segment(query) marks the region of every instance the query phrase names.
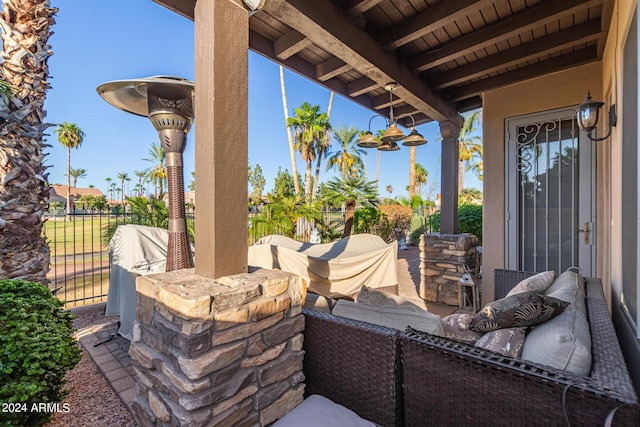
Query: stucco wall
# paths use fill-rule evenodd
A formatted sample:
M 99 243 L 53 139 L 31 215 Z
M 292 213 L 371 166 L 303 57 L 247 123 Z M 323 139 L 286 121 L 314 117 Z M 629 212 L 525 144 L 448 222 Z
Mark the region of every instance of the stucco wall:
M 504 268 L 505 264 L 505 127 L 506 119 L 569 106 L 576 106 L 584 100 L 587 89 L 591 90 L 594 99 L 602 99 L 602 64 L 597 62 L 541 77 L 483 94 L 484 189 L 483 240 L 483 269 L 482 296 L 483 304 L 493 299 L 493 271 L 497 268 Z

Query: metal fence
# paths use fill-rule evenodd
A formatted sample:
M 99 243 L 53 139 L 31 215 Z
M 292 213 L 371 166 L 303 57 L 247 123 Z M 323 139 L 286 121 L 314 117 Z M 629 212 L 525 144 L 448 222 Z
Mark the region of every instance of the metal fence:
M 106 301 L 109 285 L 110 270 L 108 248 L 103 236 L 105 228 L 109 225 L 116 225 L 128 222 L 129 217 L 133 214 L 114 209 L 107 211 L 76 211 L 68 215 L 64 213 L 54 213 L 48 214 L 44 229 L 51 251 L 51 261 L 50 270 L 47 276 L 50 282 L 49 286 L 61 300 L 66 301 L 66 307 L 73 307 Z M 344 226 L 345 218 L 344 212 L 339 210 L 323 210 L 322 217 L 325 229 L 331 230 L 335 235 L 340 235 Z M 311 242 L 314 234 L 315 225 L 303 219 L 299 219 L 296 226 L 296 233 L 293 238 L 300 241 Z M 267 233 L 255 227 L 248 227 L 248 245 L 253 244 Z M 195 211 L 187 209 L 187 219 L 195 219 Z M 256 214 L 249 212 L 249 219 Z
M 132 214 L 117 208 L 105 211 L 76 210 L 68 215 L 62 211 L 47 213 L 44 231 L 51 251 L 50 270 L 48 274 L 49 286 L 61 300 L 66 301 L 66 307 L 73 307 L 106 301 L 108 293 L 110 270 L 108 248 L 104 238 L 105 228 L 109 225 L 116 225 L 128 222 Z M 344 214 L 339 211 L 323 211 L 322 216 L 325 224 L 338 231 L 344 226 Z M 308 242 L 310 241 L 314 225 L 300 218 L 297 225 L 297 232 L 293 237 L 297 240 Z M 253 244 L 267 233 L 260 233 L 258 229 L 248 227 L 248 244 Z M 195 215 L 193 209 L 187 209 L 187 219 L 194 219 Z M 249 212 L 249 218 L 256 214 Z

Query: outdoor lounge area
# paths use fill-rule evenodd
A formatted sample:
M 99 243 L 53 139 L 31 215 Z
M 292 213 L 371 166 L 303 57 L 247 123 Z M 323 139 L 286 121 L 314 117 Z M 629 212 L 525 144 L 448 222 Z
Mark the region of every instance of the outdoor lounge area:
M 193 29 L 193 77 L 157 76 L 96 84 L 98 94 L 113 107 L 150 119 L 161 141 L 157 152 L 165 155 L 167 192 L 156 200 L 166 211 L 161 240 L 152 259 L 123 244 L 120 268 L 110 264 L 109 302 L 76 310 L 76 337 L 95 375 L 83 384 L 94 405 L 113 390 L 117 399 L 104 407 L 125 415 L 113 422 L 101 414 L 87 422 L 79 410 L 54 414 L 54 427 L 74 425 L 66 421 L 128 426 L 309 426 L 569 425 L 639 426 L 640 422 L 640 251 L 639 23 L 638 0 L 152 0 L 165 13 L 180 14 Z M 295 166 L 289 193 L 268 200 L 247 191 L 259 169 L 248 164 L 252 122 L 272 108 L 249 109 L 249 50 L 283 68 L 307 79 L 385 121 L 384 129 L 360 127 L 352 136 L 352 148 L 375 153 L 376 163 L 399 175 L 406 171 L 384 165 L 400 149 L 410 159 L 407 206 L 416 194 L 416 160 L 427 155 L 415 147 L 428 142 L 415 126 L 438 124 L 428 147 L 438 146 L 438 170 L 424 178 L 433 187 L 432 210 L 406 250 L 400 243 L 409 233 L 383 215 L 379 204 L 391 204 L 391 184 L 383 198 L 377 171 L 343 168 L 327 183 L 319 179 L 324 133 L 291 120 L 281 84 L 288 137 L 272 136 L 305 162 L 304 194 Z M 39 53 L 14 54 L 0 65 L 14 65 L 18 89 L 3 74 L 2 127 L 22 148 L 0 147 L 0 266 L 8 279 L 24 278 L 45 283 L 50 256 L 39 193 L 46 193 L 43 109 L 28 102 L 36 88 L 48 89 L 48 71 L 20 72 L 50 55 L 46 37 L 56 11 L 44 2 L 38 38 L 25 35 L 33 28 L 19 21 L 3 34 L 3 42 L 18 49 L 36 39 Z M 476 171 L 483 185 L 476 215 L 463 215 L 467 116 L 477 112 L 482 134 Z M 195 213 L 186 217 L 183 153 L 193 124 Z M 322 233 L 323 243 L 298 242 L 277 234 L 291 234 L 301 221 L 310 226 L 301 234 Z M 319 211 L 322 204 L 332 204 L 343 220 L 339 229 L 326 226 Z M 249 239 L 252 209 L 262 223 L 257 246 Z M 261 132 L 261 145 L 276 144 L 269 133 Z M 35 2 L 6 2 L 4 8 L 26 7 Z M 286 232 L 268 223 L 276 216 Z M 0 20 L 22 15 L 7 11 Z M 358 197 L 348 192 L 360 183 Z M 120 198 L 124 209 L 124 176 Z M 304 217 L 297 209 L 315 211 Z
M 511 338 L 495 347 L 480 347 L 467 339 L 472 331 L 446 327 L 442 319 L 473 314 L 436 303 L 426 305 L 441 316 L 430 315 L 416 299 L 419 284 L 414 279 L 419 261 L 415 247 L 399 260 L 399 280 L 405 283 L 411 281 L 413 296 L 406 286 L 400 286 L 402 297 L 366 287 L 355 303 L 344 299 L 335 301 L 316 295 L 295 292 L 304 283 L 289 276 L 263 270 L 241 277 L 242 287 L 221 293 L 209 314 L 199 309 L 198 320 L 187 322 L 186 311 L 197 309 L 199 288 L 219 285 L 193 281 L 189 297 L 176 290 L 174 278 L 165 283 L 152 276 L 138 283 L 139 325 L 123 366 L 137 381 L 136 391 L 123 389 L 120 394 L 143 425 L 170 421 L 185 424 L 242 425 L 248 421 L 268 425 L 284 416 L 281 425 L 290 425 L 286 415 L 311 395 L 323 396 L 331 401 L 310 400 L 311 410 L 303 406 L 293 416 L 310 416 L 305 411 L 321 410 L 322 416 L 335 413 L 339 419 L 369 421 L 381 426 L 426 425 L 480 425 L 496 423 L 496 417 L 520 425 L 532 423 L 531 412 L 537 413 L 533 424 L 599 425 L 610 419 L 614 425 L 634 425 L 640 415 L 640 407 L 620 350 L 598 278 L 584 280 L 574 272 L 563 273 L 563 282 L 546 280 L 547 294 L 572 302 L 561 315 L 540 324 L 555 322 L 551 330 L 556 331 L 569 317 L 574 340 L 562 355 L 568 337 L 563 333 L 542 339 L 553 348 L 542 352 L 543 356 L 560 351 L 559 360 L 566 368 L 552 367 L 555 361 L 536 362 L 522 358 L 523 343 Z M 80 335 L 81 342 L 97 361 L 103 360 L 107 347 L 122 355 L 123 342 L 92 347 L 113 330 L 114 325 Z M 496 299 L 503 298 L 520 282 L 538 274 L 499 270 L 495 271 Z M 589 353 L 586 357 L 578 328 L 581 309 L 586 315 Z M 519 289 L 520 294 L 541 286 L 528 280 Z M 247 293 L 257 279 L 263 296 Z M 155 305 L 149 298 L 148 285 L 157 286 Z M 332 410 L 334 403 L 348 409 L 355 414 Z M 202 334 L 214 342 L 214 347 L 203 346 Z M 167 322 L 167 318 L 180 319 L 179 329 Z M 508 354 L 510 346 L 519 348 L 518 356 Z M 534 341 L 535 325 L 527 336 Z M 180 273 L 173 277 L 188 278 L 190 274 Z M 236 279 L 231 277 L 221 282 L 229 284 Z M 363 311 L 375 314 L 363 319 Z M 317 425 L 331 422 L 320 418 Z M 231 382 L 223 386 L 217 378 Z M 270 302 L 259 302 L 265 295 Z M 241 315 L 247 306 L 248 317 Z M 122 376 L 115 382 L 124 385 Z

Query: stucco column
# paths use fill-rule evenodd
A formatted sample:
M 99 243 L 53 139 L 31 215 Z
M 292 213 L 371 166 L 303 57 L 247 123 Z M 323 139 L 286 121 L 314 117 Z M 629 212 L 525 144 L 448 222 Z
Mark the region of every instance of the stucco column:
M 440 233 L 447 234 L 454 234 L 458 233 L 458 176 L 459 154 L 459 143 L 458 139 L 461 127 L 449 121 L 439 123 L 442 137 L 441 170 L 441 200 Z
M 239 0 L 198 0 L 195 5 L 194 18 L 195 46 L 195 181 L 196 189 L 195 202 L 197 219 L 195 226 L 195 271 L 197 275 L 212 278 L 247 272 L 247 213 L 248 111 L 248 54 L 249 14 Z

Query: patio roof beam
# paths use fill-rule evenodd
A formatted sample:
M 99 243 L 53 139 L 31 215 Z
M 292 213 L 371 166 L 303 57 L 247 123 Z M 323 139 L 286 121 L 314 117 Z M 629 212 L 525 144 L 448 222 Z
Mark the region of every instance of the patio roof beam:
M 393 48 L 397 48 L 454 22 L 458 19 L 465 18 L 469 11 L 479 9 L 493 3 L 494 0 L 449 0 L 442 1 L 407 19 L 386 31 L 387 47 Z
M 351 66 L 338 58 L 334 57 L 322 63 L 321 63 L 316 66 L 316 71 L 317 79 L 321 81 L 325 81 L 335 77 L 351 69 Z
M 310 45 L 311 41 L 304 35 L 294 30 L 291 30 L 283 36 L 278 39 L 274 42 L 274 47 L 275 55 L 279 60 L 284 60 L 298 53 Z
M 354 0 L 351 5 L 347 10 L 347 14 L 352 18 L 360 15 L 364 13 L 383 1 L 384 0 Z
M 437 121 L 451 121 L 461 124 L 463 120 L 451 105 L 439 96 L 397 59 L 393 53 L 383 49 L 373 38 L 364 31 L 356 27 L 347 19 L 330 3 L 324 4 L 320 7 L 317 3 L 303 0 L 266 0 L 263 11 L 281 22 L 305 35 L 317 46 L 333 54 L 362 74 L 382 85 L 394 80 L 402 85 L 394 92 L 395 96 L 414 106 Z
M 601 36 L 599 20 L 593 20 L 584 24 L 552 34 L 470 63 L 439 74 L 429 76 L 428 79 L 436 89 L 443 89 L 497 71 L 502 68 L 515 66 L 530 60 L 534 60 L 541 55 L 550 54 L 595 40 Z
M 509 17 L 486 26 L 479 30 L 464 35 L 434 49 L 419 54 L 414 57 L 410 66 L 416 71 L 423 71 L 434 68 L 445 63 L 461 57 L 483 48 L 505 41 L 509 38 L 549 23 L 562 17 L 573 13 L 588 6 L 594 6 L 603 2 L 603 0 L 564 0 L 562 1 L 549 1 L 540 3 L 530 8 Z
M 277 63 L 281 64 L 288 69 L 293 71 L 315 82 L 317 73 L 315 65 L 296 55 L 292 56 L 285 60 L 280 60 L 275 56 L 274 43 L 255 31 L 250 29 L 249 32 L 249 46 L 252 50 Z M 346 84 L 342 81 L 338 79 L 331 79 L 319 83 L 326 88 L 353 100 L 353 101 L 374 112 L 377 113 L 373 105 L 372 98 L 365 95 L 360 95 L 356 96 L 350 95 Z
M 509 85 L 518 82 L 531 79 L 548 73 L 570 68 L 595 61 L 597 58 L 597 47 L 593 46 L 575 51 L 571 56 L 561 56 L 544 61 L 506 73 L 470 84 L 458 89 L 447 92 L 447 96 L 454 101 L 462 100 L 473 95 L 480 95 L 482 92 Z
M 364 77 L 357 80 L 352 81 L 347 84 L 348 93 L 350 97 L 356 96 L 367 93 L 381 86 L 378 83 L 368 78 Z

